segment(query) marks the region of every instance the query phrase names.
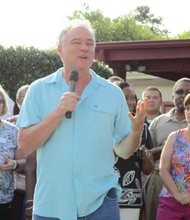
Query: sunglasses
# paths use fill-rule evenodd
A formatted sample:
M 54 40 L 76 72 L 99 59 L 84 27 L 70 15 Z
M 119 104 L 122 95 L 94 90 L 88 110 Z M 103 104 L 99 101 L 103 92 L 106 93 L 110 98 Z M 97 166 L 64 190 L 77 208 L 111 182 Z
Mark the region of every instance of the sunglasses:
M 187 90 L 179 89 L 175 91 L 175 94 L 180 95 L 184 95 L 185 94 L 186 95 L 190 93 L 190 89 Z

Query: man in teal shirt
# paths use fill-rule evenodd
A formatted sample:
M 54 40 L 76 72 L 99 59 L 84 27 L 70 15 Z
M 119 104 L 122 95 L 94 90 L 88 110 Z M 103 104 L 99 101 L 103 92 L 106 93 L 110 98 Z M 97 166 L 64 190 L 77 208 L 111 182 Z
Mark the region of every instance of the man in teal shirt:
M 139 144 L 144 122 L 144 103 L 139 103 L 136 117 L 133 117 L 128 111 L 125 99 L 120 89 L 97 75 L 90 68 L 94 59 L 95 49 L 95 38 L 94 33 L 88 21 L 72 21 L 64 28 L 59 37 L 58 50 L 60 57 L 65 65 L 54 73 L 31 84 L 29 91 L 21 110 L 17 124 L 19 128 L 19 139 L 20 149 L 24 154 L 28 154 L 37 149 L 37 180 L 34 197 L 33 220 L 46 219 L 75 220 L 79 219 L 100 220 L 119 220 L 119 212 L 116 193 L 119 192 L 118 182 L 118 178 L 113 169 L 114 163 L 114 152 L 124 158 L 129 157 L 136 149 Z M 79 74 L 79 78 L 77 83 L 75 92 L 69 92 L 69 75 L 73 70 L 77 70 Z M 68 111 L 72 112 L 72 117 L 68 119 L 64 116 Z

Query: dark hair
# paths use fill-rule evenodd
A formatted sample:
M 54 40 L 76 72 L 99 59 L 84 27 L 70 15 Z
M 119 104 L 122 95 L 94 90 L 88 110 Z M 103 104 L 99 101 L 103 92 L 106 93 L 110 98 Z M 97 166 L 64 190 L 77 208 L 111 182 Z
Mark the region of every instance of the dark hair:
M 135 92 L 133 88 L 128 82 L 124 81 L 119 81 L 121 82 L 115 82 L 115 86 L 116 85 L 122 89 L 122 91 L 125 87 L 129 87 L 133 90 L 135 97 L 136 102 L 137 104 L 138 100 L 136 93 L 135 95 Z
M 150 86 L 148 87 L 143 91 L 142 96 L 143 98 L 145 93 L 145 92 L 150 91 L 157 91 L 159 94 L 160 98 L 162 98 L 162 93 L 160 89 L 154 86 Z
M 132 88 L 130 84 L 125 81 L 119 81 L 115 82 L 115 84 L 116 85 L 122 89 L 126 87 L 131 87 Z
M 187 94 L 184 100 L 184 107 L 188 107 L 186 106 L 189 105 L 190 103 L 190 93 L 188 94 Z
M 177 85 L 181 83 L 182 82 L 186 82 L 190 84 L 190 78 L 184 77 L 182 78 L 177 81 L 176 82 L 174 85 L 173 89 L 173 93 L 175 93 L 175 92 Z

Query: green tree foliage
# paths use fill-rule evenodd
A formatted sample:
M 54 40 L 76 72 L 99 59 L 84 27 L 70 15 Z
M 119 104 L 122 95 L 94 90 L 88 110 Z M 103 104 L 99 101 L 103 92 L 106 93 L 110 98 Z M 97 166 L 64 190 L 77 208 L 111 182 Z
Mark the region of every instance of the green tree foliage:
M 52 72 L 57 68 L 61 66 L 61 62 L 58 56 L 54 52 L 50 51 L 41 51 L 32 47 L 28 48 L 19 47 L 15 48 L 11 47 L 6 49 L 0 46 L 0 80 L 1 84 L 8 92 L 11 97 L 15 97 L 16 91 L 20 86 L 25 84 L 29 84 L 35 80 Z
M 159 16 L 157 17 L 153 14 L 150 12 L 150 8 L 147 6 L 140 6 L 138 7 L 137 7 L 133 14 L 134 14 L 134 18 L 135 18 L 138 23 L 139 21 L 139 23 L 149 27 L 151 31 L 157 35 L 159 35 L 167 38 L 169 31 L 165 29 L 162 29 L 163 25 L 163 18 Z
M 112 23 L 110 18 L 104 16 L 101 10 L 99 9 L 98 9 L 94 11 L 90 11 L 89 7 L 87 4 L 83 4 L 83 8 L 82 10 L 74 11 L 72 15 L 67 17 L 69 20 L 76 19 L 86 19 L 90 21 L 94 29 L 96 34 L 96 38 L 97 42 L 101 42 L 110 41 L 111 37 L 112 39 L 111 33 L 112 35 Z
M 97 61 L 99 60 L 94 60 L 93 64 L 92 65 L 92 69 L 100 76 L 106 79 L 107 79 L 112 76 L 114 75 L 113 72 L 113 71 L 109 66 L 102 62 Z
M 5 48 L 2 46 L 0 46 L 0 83 L 3 87 L 14 100 L 15 98 L 16 92 L 21 85 L 27 84 L 31 84 L 35 80 L 42 77 L 49 75 L 62 66 L 62 63 L 59 56 L 55 50 L 47 51 L 42 51 L 32 47 L 28 48 L 19 47 L 15 48 L 11 47 L 9 48 Z M 95 72 L 104 78 L 108 79 L 107 78 L 113 75 L 113 71 L 108 66 L 101 62 L 94 60 L 92 68 Z
M 146 6 L 138 7 L 134 13 L 130 13 L 123 16 L 120 16 L 112 20 L 109 18 L 104 16 L 102 10 L 98 9 L 94 11 L 90 11 L 88 4 L 83 4 L 82 10 L 75 11 L 72 15 L 67 18 L 70 19 L 86 19 L 90 21 L 96 33 L 96 38 L 97 42 L 119 41 L 140 40 L 146 40 L 167 39 L 167 31 L 159 29 L 162 24 L 162 17 L 156 17 L 150 13 L 150 9 Z
M 189 31 L 185 31 L 180 34 L 179 34 L 175 37 L 178 39 L 190 39 L 190 29 Z
M 112 36 L 111 41 L 122 41 L 139 40 L 148 40 L 157 39 L 157 37 L 148 27 L 137 24 L 134 18 L 126 15 L 127 16 L 121 16 L 113 20 L 112 31 Z

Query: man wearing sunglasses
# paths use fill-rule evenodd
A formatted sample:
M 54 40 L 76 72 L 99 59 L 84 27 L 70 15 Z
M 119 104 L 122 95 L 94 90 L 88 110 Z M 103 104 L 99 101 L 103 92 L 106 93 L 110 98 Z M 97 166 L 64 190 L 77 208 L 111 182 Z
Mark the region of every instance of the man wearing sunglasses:
M 153 143 L 153 147 L 152 152 L 154 159 L 154 170 L 151 176 L 147 185 L 146 195 L 147 199 L 146 204 L 146 220 L 155 220 L 156 218 L 157 206 L 160 192 L 162 188 L 163 184 L 161 179 L 159 175 L 159 161 L 162 148 L 169 134 L 172 132 L 182 128 L 185 128 L 187 125 L 185 118 L 183 101 L 185 97 L 190 91 L 190 78 L 180 78 L 174 85 L 172 95 L 172 99 L 174 104 L 174 108 L 173 108 L 168 112 L 157 117 L 153 120 L 149 127 Z

